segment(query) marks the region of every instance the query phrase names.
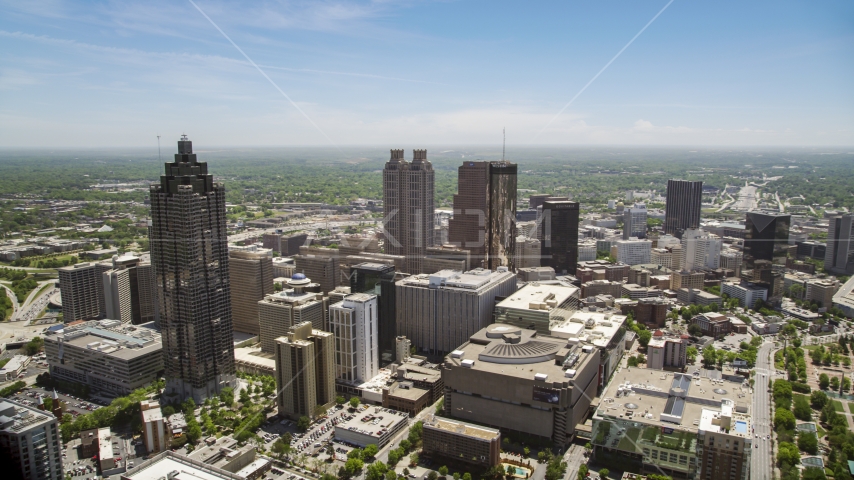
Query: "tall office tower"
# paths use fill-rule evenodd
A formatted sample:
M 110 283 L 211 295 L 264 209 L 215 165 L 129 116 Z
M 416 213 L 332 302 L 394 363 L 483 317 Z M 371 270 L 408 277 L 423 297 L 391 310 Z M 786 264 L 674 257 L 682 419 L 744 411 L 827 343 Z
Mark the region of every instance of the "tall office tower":
M 786 215 L 751 212 L 747 212 L 746 217 L 746 237 L 744 241 L 743 254 L 742 279 L 760 285 L 768 290 L 768 301 L 773 304 L 777 304 L 782 300 L 783 290 L 783 272 L 787 256 L 790 220 L 790 215 Z
M 637 203 L 632 207 L 624 208 L 623 217 L 624 224 L 623 227 L 623 239 L 626 240 L 633 237 L 640 238 L 646 238 L 647 226 L 647 209 L 645 204 L 641 203 Z
M 666 198 L 664 232 L 681 239 L 683 231 L 690 228 L 699 228 L 702 202 L 703 181 L 668 180 Z
M 159 185 L 152 185 L 150 189 L 152 225 L 150 229 L 151 258 L 157 281 L 164 356 L 166 387 L 164 395 L 182 400 L 190 396 L 198 403 L 235 383 L 235 373 L 229 279 L 229 260 L 226 231 L 225 188 L 222 184 L 215 183 L 204 162 L 198 162 L 191 143 L 184 134 L 179 142 L 175 162 L 167 163 Z
M 824 267 L 828 272 L 839 275 L 850 275 L 854 274 L 854 240 L 854 215 L 847 214 L 830 218 L 828 231 L 827 244 L 824 261 Z
M 629 265 L 633 265 L 646 264 L 650 263 L 651 255 L 651 241 L 642 239 L 632 238 L 628 240 L 618 240 L 616 243 L 616 256 L 617 262 Z
M 19 478 L 27 480 L 60 480 L 64 479 L 62 460 L 63 447 L 57 418 L 50 413 L 6 399 L 0 399 L 0 455 L 5 471 L 4 478 Z
M 421 263 L 427 247 L 433 246 L 434 196 L 434 182 L 435 174 L 431 164 L 427 159 L 426 150 L 413 150 L 413 159 L 411 163 L 406 161 L 402 149 L 398 150 L 393 149 L 383 171 L 384 227 L 384 253 L 392 255 L 401 255 L 406 257 L 406 272 L 414 274 L 421 273 Z
M 255 335 L 260 333 L 259 325 L 258 302 L 264 299 L 266 295 L 274 293 L 272 257 L 272 250 L 255 246 L 237 246 L 231 245 L 229 249 L 229 262 L 231 285 L 231 295 L 233 326 L 234 330 Z
M 291 327 L 286 337 L 276 338 L 275 368 L 277 384 L 277 403 L 279 415 L 295 419 L 302 416 L 315 417 L 315 406 L 329 404 L 335 400 L 335 339 L 332 333 L 312 329 L 311 323 L 305 322 Z
M 355 265 L 350 268 L 350 290 L 353 294 L 364 293 L 375 295 L 377 299 L 377 314 L 378 346 L 381 365 L 385 365 L 394 361 L 396 330 L 396 299 L 395 270 L 394 266 L 377 263 L 366 262 Z
M 691 228 L 684 231 L 681 241 L 682 247 L 682 268 L 687 271 L 701 270 L 706 269 L 717 269 L 719 266 L 722 242 L 720 238 L 716 235 L 705 232 L 701 229 L 695 229 Z
M 454 195 L 454 216 L 449 221 L 448 239 L 451 244 L 471 252 L 472 266 L 494 270 L 501 266 L 514 270 L 513 258 L 515 254 L 517 165 L 506 161 L 492 162 L 465 162 L 458 170 L 458 193 Z
M 71 266 L 62 267 L 58 269 L 61 297 L 63 305 L 63 319 L 67 322 L 78 320 L 83 320 L 103 318 L 106 314 L 106 307 L 102 277 L 102 273 L 110 269 L 102 264 L 91 262 L 93 263 L 81 263 Z
M 110 262 L 101 262 L 102 268 L 113 267 L 102 273 L 103 294 L 106 308 L 106 318 L 118 320 L 136 325 L 158 320 L 156 298 L 157 298 L 153 270 L 146 254 L 143 258 L 128 254 L 120 257 L 116 256 Z
M 363 293 L 357 293 L 346 296 L 343 301 L 329 307 L 329 317 L 330 329 L 335 337 L 336 378 L 348 382 L 362 382 L 370 380 L 378 374 L 379 370 L 378 328 L 377 316 L 378 312 L 377 296 Z
M 260 333 L 259 338 L 261 345 L 262 352 L 269 353 L 275 353 L 275 340 L 279 337 L 285 336 L 292 326 L 307 322 L 311 323 L 313 328 L 317 330 L 324 330 L 324 320 L 325 314 L 322 296 L 317 293 L 304 291 L 311 284 L 311 280 L 301 273 L 296 273 L 287 283 L 284 291 L 268 295 L 262 300 L 257 302 Z
M 543 239 L 541 243 L 542 265 L 551 267 L 558 273 L 567 273 L 575 276 L 578 260 L 578 236 L 579 214 L 579 203 L 565 200 L 546 200 L 542 206 L 542 220 L 540 227 L 543 233 Z
M 434 274 L 411 276 L 397 282 L 396 301 L 397 334 L 407 337 L 417 349 L 434 355 L 452 351 L 467 340 L 474 333 L 492 323 L 496 297 L 507 297 L 516 291 L 516 276 L 505 267 L 501 267 L 495 272 L 479 268 L 467 272 L 451 271 L 441 271 Z

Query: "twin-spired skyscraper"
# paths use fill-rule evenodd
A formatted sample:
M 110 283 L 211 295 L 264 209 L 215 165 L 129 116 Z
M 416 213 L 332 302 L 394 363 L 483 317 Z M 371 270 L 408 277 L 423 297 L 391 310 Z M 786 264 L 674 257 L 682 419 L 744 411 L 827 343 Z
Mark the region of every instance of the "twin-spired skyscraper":
M 184 134 L 179 142 L 175 162 L 167 163 L 159 184 L 150 187 L 152 225 L 150 231 L 151 261 L 155 271 L 159 302 L 166 383 L 166 399 L 181 401 L 191 396 L 197 403 L 218 393 L 223 387 L 234 385 L 235 373 L 229 279 L 229 257 L 226 227 L 225 188 L 221 183 L 215 183 L 204 162 L 198 162 L 191 143 Z
M 384 230 L 384 246 L 386 254 L 406 256 L 406 272 L 413 274 L 421 273 L 422 263 L 427 247 L 433 246 L 433 228 L 435 207 L 434 202 L 434 182 L 435 174 L 427 156 L 426 150 L 413 150 L 413 162 L 406 162 L 403 149 L 392 149 L 390 159 L 385 165 L 383 172 Z

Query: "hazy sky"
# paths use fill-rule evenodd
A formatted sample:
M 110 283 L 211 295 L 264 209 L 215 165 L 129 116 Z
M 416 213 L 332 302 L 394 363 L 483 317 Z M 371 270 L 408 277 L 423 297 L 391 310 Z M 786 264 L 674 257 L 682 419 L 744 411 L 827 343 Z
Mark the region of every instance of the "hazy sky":
M 553 117 L 667 5 L 669 0 L 522 2 L 472 1 L 254 1 L 245 3 L 193 0 L 265 73 L 259 72 L 189 0 L 131 2 L 42 0 L 0 0 L 0 146 L 156 146 L 157 133 L 171 146 L 182 132 L 203 145 L 385 145 L 408 149 L 437 144 L 500 144 L 502 126 L 507 128 L 507 144 L 742 145 L 854 145 L 854 2 L 674 0 L 557 119 Z

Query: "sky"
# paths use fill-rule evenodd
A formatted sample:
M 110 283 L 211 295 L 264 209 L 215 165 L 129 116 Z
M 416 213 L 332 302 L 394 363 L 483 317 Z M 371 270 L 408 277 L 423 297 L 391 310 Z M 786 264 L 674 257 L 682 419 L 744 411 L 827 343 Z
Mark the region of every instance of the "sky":
M 184 132 L 199 146 L 330 146 L 365 145 L 412 148 L 429 145 L 500 145 L 505 128 L 507 145 L 854 146 L 854 1 L 795 1 L 663 0 L 526 2 L 378 0 L 350 2 L 333 0 L 225 2 L 218 0 L 128 1 L 0 0 L 0 147 L 145 147 L 155 145 L 160 134 L 168 146 Z

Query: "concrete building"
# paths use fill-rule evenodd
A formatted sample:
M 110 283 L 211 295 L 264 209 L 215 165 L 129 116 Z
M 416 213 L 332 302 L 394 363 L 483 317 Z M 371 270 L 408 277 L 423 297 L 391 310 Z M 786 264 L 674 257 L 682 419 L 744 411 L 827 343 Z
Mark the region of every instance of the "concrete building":
M 708 336 L 714 338 L 719 338 L 729 334 L 732 330 L 732 324 L 729 318 L 725 315 L 713 312 L 701 314 L 694 317 L 690 320 L 690 323 L 699 326 L 702 331 L 702 336 Z
M 378 346 L 380 354 L 380 364 L 384 365 L 394 361 L 395 341 L 397 337 L 396 326 L 396 303 L 395 266 L 378 263 L 366 262 L 350 266 L 350 292 L 355 293 L 363 293 L 375 295 L 377 299 L 377 316 Z
M 527 268 L 517 268 L 517 277 L 520 282 L 543 282 L 556 280 L 556 275 L 554 269 L 551 267 L 531 267 Z
M 339 259 L 335 256 L 326 256 L 311 254 L 299 254 L 294 257 L 296 272 L 304 275 L 320 285 L 320 292 L 327 293 L 333 291 L 339 284 L 340 271 L 339 270 Z
M 395 343 L 395 362 L 400 363 L 404 362 L 410 356 L 411 348 L 411 342 L 404 336 L 397 336 Z
M 710 293 L 703 290 L 683 288 L 680 288 L 677 292 L 677 299 L 684 304 L 712 305 L 713 304 L 721 306 L 722 302 L 722 297 Z
M 291 278 L 296 272 L 294 260 L 292 257 L 272 257 L 273 278 Z
M 811 279 L 806 282 L 806 286 L 804 298 L 808 301 L 813 301 L 819 304 L 822 307 L 827 308 L 832 307 L 833 297 L 840 287 L 838 280 L 824 279 Z
M 542 252 L 541 244 L 540 240 L 521 235 L 516 237 L 515 246 L 515 257 L 514 261 L 518 272 L 520 268 L 539 267 L 541 262 Z
M 650 263 L 651 245 L 652 241 L 635 238 L 616 241 L 616 258 L 618 262 L 628 265 L 646 264 Z
M 122 256 L 114 256 L 111 261 L 105 261 L 98 264 L 97 269 L 101 271 L 106 318 L 120 320 L 125 323 L 138 324 L 152 322 L 159 322 L 159 307 L 157 301 L 157 289 L 152 265 L 148 254 L 138 256 L 127 254 Z
M 727 295 L 732 298 L 737 298 L 741 307 L 750 309 L 754 307 L 757 300 L 761 300 L 765 301 L 767 298 L 767 289 L 757 285 L 745 284 L 738 284 L 730 282 L 723 282 L 721 286 L 721 293 Z
M 566 200 L 556 200 L 548 199 L 543 203 L 538 232 L 538 237 L 541 241 L 542 249 L 541 265 L 553 267 L 556 272 L 575 275 L 578 262 L 578 247 L 579 203 Z
M 713 270 L 719 268 L 720 256 L 722 241 L 718 236 L 705 232 L 701 229 L 689 228 L 684 231 L 681 241 L 682 249 L 682 270 L 690 272 L 692 271 L 709 269 Z
M 426 252 L 426 248 L 434 245 L 433 233 L 434 203 L 434 182 L 435 174 L 431 164 L 427 159 L 426 150 L 413 150 L 413 159 L 411 163 L 406 161 L 402 150 L 391 150 L 390 160 L 385 164 L 383 172 L 383 187 L 384 249 L 386 254 L 406 256 L 405 272 L 414 274 L 421 273 L 421 262 Z
M 58 273 L 62 303 L 64 321 L 69 322 L 77 320 L 87 320 L 103 318 L 106 316 L 106 305 L 104 295 L 104 287 L 102 278 L 103 272 L 111 269 L 107 266 L 96 263 L 79 263 L 75 265 L 57 268 Z
M 824 267 L 829 272 L 838 275 L 850 275 L 854 274 L 854 215 L 850 214 L 840 215 L 829 219 L 827 243 L 824 260 Z
M 565 339 L 539 335 L 534 331 L 502 324 L 492 324 L 476 333 L 444 359 L 441 369 L 445 387 L 444 410 L 449 417 L 497 428 L 509 434 L 518 433 L 534 436 L 561 446 L 567 445 L 575 436 L 575 426 L 587 415 L 591 400 L 596 395 L 600 356 L 592 349 L 584 349 L 579 345 L 572 345 Z
M 547 285 L 534 282 L 527 285 L 510 295 L 495 306 L 494 319 L 495 323 L 502 323 L 525 329 L 536 330 L 539 334 L 548 335 L 550 331 L 550 326 L 553 321 L 562 321 L 570 317 L 579 307 L 579 298 L 580 288 L 560 285 Z
M 406 382 L 396 381 L 386 386 L 382 390 L 382 407 L 388 408 L 405 413 L 411 417 L 414 417 L 424 409 L 430 405 L 431 392 L 429 390 L 416 387 L 412 382 Z
M 593 417 L 592 433 L 593 455 L 598 463 L 620 462 L 626 469 L 667 474 L 675 478 L 718 479 L 748 479 L 753 438 L 748 388 L 740 383 L 647 369 L 627 368 L 617 373 L 601 398 L 605 399 L 599 406 Z M 739 398 L 739 404 L 729 398 Z
M 117 320 L 86 321 L 51 333 L 44 337 L 44 348 L 51 376 L 56 379 L 88 385 L 92 392 L 108 397 L 122 396 L 157 380 L 164 370 L 164 361 L 160 334 L 153 322 L 135 326 L 123 324 Z
M 184 479 L 207 480 L 247 480 L 246 478 L 213 465 L 209 464 L 202 460 L 192 458 L 170 451 L 165 451 L 150 458 L 119 476 L 120 480 L 147 480 L 168 478 L 180 480 Z M 176 476 L 175 472 L 179 472 Z
M 274 293 L 272 257 L 272 250 L 258 247 L 254 245 L 246 246 L 238 246 L 230 245 L 229 252 L 232 314 L 234 330 L 255 335 L 260 334 L 258 306 L 258 302 L 270 294 Z
M 433 275 L 417 275 L 398 281 L 396 290 L 397 304 L 396 318 L 398 335 L 406 336 L 418 350 L 433 354 L 439 354 L 453 350 L 473 334 L 491 323 L 494 307 L 495 297 L 507 297 L 516 290 L 516 276 L 504 267 L 499 267 L 498 271 L 475 269 L 467 272 L 441 271 Z
M 256 448 L 251 444 L 247 444 L 241 447 L 237 441 L 229 435 L 218 438 L 212 437 L 205 439 L 205 443 L 200 445 L 187 455 L 189 459 L 201 461 L 207 466 L 219 469 L 223 471 L 235 474 L 245 480 L 250 480 L 252 474 L 258 475 L 257 464 L 259 460 L 270 461 L 256 458 Z M 190 478 L 198 479 L 194 474 Z
M 286 234 L 277 232 L 275 233 L 265 233 L 262 238 L 262 244 L 264 249 L 270 249 L 284 257 L 290 257 L 299 253 L 300 246 L 307 245 L 308 235 L 304 233 Z
M 602 279 L 604 280 L 595 280 L 582 284 L 582 290 L 581 297 L 584 298 L 593 297 L 601 295 L 610 295 L 617 298 L 621 297 L 622 284 L 618 282 L 614 282 Z
M 681 338 L 673 337 L 661 337 L 652 337 L 647 347 L 647 368 L 651 369 L 684 371 L 687 364 L 687 353 L 688 343 Z
M 701 290 L 704 288 L 705 274 L 702 272 L 692 272 L 682 271 L 680 272 L 675 272 L 671 273 L 671 282 L 670 289 L 678 292 L 678 290 L 684 288 Z
M 260 332 L 259 336 L 262 352 L 272 354 L 276 353 L 276 339 L 287 335 L 292 326 L 306 322 L 310 322 L 315 330 L 325 330 L 323 299 L 319 294 L 305 291 L 306 286 L 311 285 L 311 280 L 301 273 L 297 273 L 288 281 L 286 290 L 269 295 L 258 303 L 259 324 Z
M 743 258 L 742 252 L 729 249 L 720 251 L 719 268 L 733 271 L 737 277 L 740 276 Z
M 150 186 L 151 224 L 150 230 L 151 258 L 157 280 L 166 382 L 166 396 L 179 401 L 191 396 L 197 404 L 207 398 L 218 394 L 222 388 L 234 385 L 235 378 L 227 237 L 227 226 L 224 185 L 214 182 L 205 162 L 198 162 L 187 136 L 182 136 L 173 162 L 167 163 L 159 184 Z
M 516 228 L 516 201 L 517 165 L 506 161 L 465 161 L 458 169 L 458 193 L 453 196 L 454 216 L 448 222 L 448 242 L 456 247 L 471 251 L 471 266 L 494 270 L 502 266 L 514 272 L 516 267 L 513 262 L 515 252 Z
M 380 364 L 378 342 L 378 308 L 376 296 L 362 293 L 348 295 L 342 302 L 329 306 L 329 325 L 335 339 L 336 378 L 349 382 L 361 382 L 369 380 L 378 374 Z
M 680 238 L 685 230 L 691 228 L 699 228 L 702 200 L 703 181 L 668 180 L 666 195 L 664 233 Z
M 315 406 L 332 404 L 335 398 L 335 339 L 333 334 L 313 329 L 309 321 L 292 326 L 287 336 L 276 339 L 276 359 L 277 403 L 279 415 L 297 419 L 301 416 L 315 417 Z
M 36 408 L 23 405 L 8 399 L 1 399 L 0 404 L 0 448 L 4 453 L 4 458 L 10 463 L 5 463 L 6 475 L 10 478 L 19 478 L 27 480 L 63 480 L 62 451 L 63 447 L 57 419 L 50 413 L 41 411 Z
M 672 251 L 665 248 L 652 248 L 650 256 L 650 263 L 658 265 L 670 269 L 674 269 L 673 255 L 674 255 Z
M 373 407 L 360 411 L 353 418 L 335 426 L 334 439 L 356 445 L 361 448 L 374 443 L 380 450 L 393 439 L 397 434 L 408 426 L 408 415 L 401 412 L 388 412 L 379 407 Z
M 167 434 L 166 424 L 162 415 L 160 405 L 157 401 L 151 400 L 145 400 L 140 403 L 142 426 L 142 436 L 146 449 L 149 454 L 162 452 L 171 446 L 171 442 Z
M 852 277 L 839 289 L 833 297 L 833 306 L 841 309 L 848 318 L 854 318 L 854 277 Z
M 648 325 L 653 325 L 657 327 L 664 327 L 666 322 L 666 317 L 670 304 L 664 298 L 641 298 L 638 302 L 634 309 L 634 317 L 635 321 Z
M 597 250 L 595 242 L 591 241 L 587 241 L 584 243 L 579 243 L 578 248 L 578 262 L 589 261 L 595 260 L 597 255 Z
M 646 238 L 647 226 L 647 209 L 645 204 L 641 203 L 637 203 L 632 207 L 625 208 L 623 214 L 623 239 L 628 240 L 632 238 L 637 238 L 641 239 Z
M 625 351 L 626 324 L 627 316 L 611 313 L 602 313 L 589 311 L 577 311 L 565 321 L 555 321 L 550 328 L 550 336 L 567 339 L 569 344 L 580 344 L 582 348 L 589 347 L 595 348 L 600 356 L 597 386 L 600 391 L 607 383 L 615 370 L 619 367 L 621 359 Z
M 422 449 L 425 455 L 473 464 L 485 468 L 500 464 L 501 434 L 499 430 L 459 421 L 454 421 L 431 415 L 423 422 L 422 441 Z

